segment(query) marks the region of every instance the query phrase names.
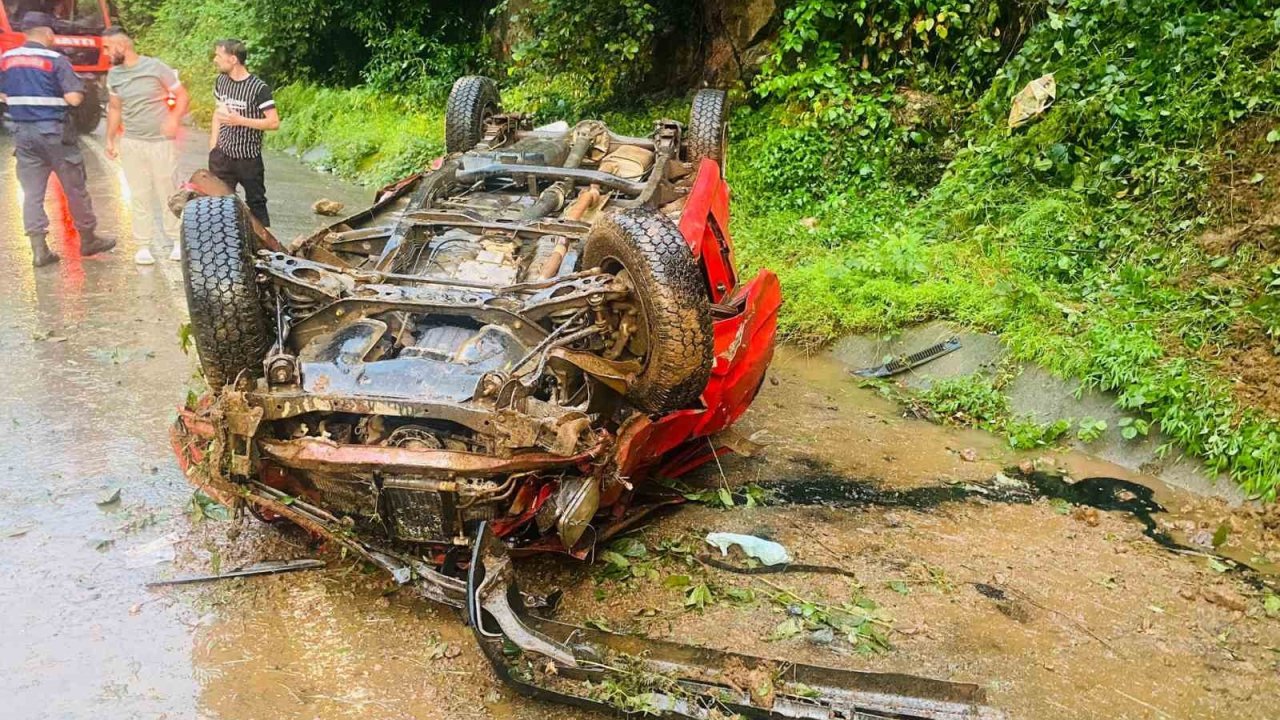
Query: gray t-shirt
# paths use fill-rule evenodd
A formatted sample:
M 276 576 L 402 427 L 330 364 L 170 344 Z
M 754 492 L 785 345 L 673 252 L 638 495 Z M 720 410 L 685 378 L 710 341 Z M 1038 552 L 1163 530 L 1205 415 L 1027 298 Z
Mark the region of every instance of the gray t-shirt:
M 131 66 L 122 65 L 114 66 L 108 72 L 107 83 L 110 94 L 119 97 L 122 103 L 122 112 L 126 138 L 154 141 L 164 140 L 163 128 L 164 122 L 171 111 L 168 104 L 169 95 L 181 85 L 176 72 L 162 61 L 152 57 L 140 56 L 138 62 Z

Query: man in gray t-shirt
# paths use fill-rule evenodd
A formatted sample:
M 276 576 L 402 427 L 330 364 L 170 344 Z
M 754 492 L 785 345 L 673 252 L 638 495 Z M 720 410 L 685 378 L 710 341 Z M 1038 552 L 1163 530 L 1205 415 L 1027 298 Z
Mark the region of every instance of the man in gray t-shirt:
M 114 65 L 106 76 L 109 93 L 107 132 L 107 154 L 121 161 L 130 193 L 133 234 L 138 246 L 134 261 L 140 264 L 154 264 L 150 246 L 153 240 L 172 240 L 174 244 L 169 256 L 173 260 L 180 260 L 179 222 L 166 205 L 177 185 L 177 138 L 190 100 L 175 71 L 160 60 L 137 54 L 132 39 L 119 28 L 110 28 L 104 34 L 104 49 Z

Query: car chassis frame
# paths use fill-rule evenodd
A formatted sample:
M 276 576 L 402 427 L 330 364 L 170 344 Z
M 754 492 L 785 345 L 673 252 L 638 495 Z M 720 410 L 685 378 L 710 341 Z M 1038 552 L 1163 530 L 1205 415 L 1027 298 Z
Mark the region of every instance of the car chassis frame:
M 645 475 L 674 478 L 727 451 L 711 439 L 741 416 L 761 386 L 773 348 L 781 293 L 777 277 L 765 270 L 746 283 L 737 279 L 728 229 L 729 192 L 719 163 L 707 158 L 696 164 L 678 226 L 702 272 L 711 305 L 713 352 L 709 378 L 696 405 L 661 414 L 634 413 L 612 431 L 591 427 L 570 414 L 528 411 L 532 388 L 518 376 L 411 378 L 412 392 L 379 393 L 343 374 L 341 359 L 309 362 L 287 348 L 288 339 L 302 345 L 345 324 L 392 311 L 464 317 L 478 323 L 501 321 L 532 351 L 518 363 L 563 363 L 622 393 L 635 380 L 638 366 L 571 349 L 572 336 L 539 325 L 551 313 L 588 316 L 630 292 L 617 276 L 594 268 L 503 286 L 412 277 L 413 286 L 399 285 L 392 259 L 412 232 L 439 227 L 485 230 L 494 223 L 474 213 L 422 206 L 434 175 L 444 172 L 465 183 L 518 174 L 536 190 L 542 181 L 591 183 L 615 191 L 620 207 L 656 204 L 657 181 L 632 182 L 593 170 L 488 161 L 480 164 L 451 156 L 438 161 L 431 173 L 416 175 L 380 191 L 375 205 L 286 248 L 257 223 L 253 228 L 259 249 L 252 263 L 261 281 L 274 286 L 276 335 L 257 380 L 246 375 L 180 410 L 170 438 L 184 472 L 195 486 L 229 507 L 246 507 L 262 519 L 285 519 L 380 566 L 400 585 L 462 612 L 497 675 L 523 695 L 614 710 L 591 693 L 591 685 L 617 670 L 609 664 L 624 657 L 660 679 L 647 694 L 645 713 L 703 719 L 736 715 L 755 718 L 999 718 L 978 686 L 894 674 L 864 673 L 782 662 L 567 625 L 544 618 L 555 602 L 521 593 L 514 577 L 513 556 L 552 549 L 584 557 L 587 551 L 551 538 L 512 548 L 500 539 L 532 518 L 537 499 L 527 498 L 521 516 L 486 519 L 468 536 L 458 522 L 430 541 L 443 550 L 431 558 L 356 532 L 351 521 L 288 491 L 284 478 L 293 471 L 384 472 L 388 489 L 435 493 L 465 501 L 469 478 L 497 479 L 568 471 L 600 481 L 600 508 L 614 508 L 596 543 L 626 530 L 647 512 L 681 500 L 659 497 L 646 505 L 621 501 Z M 321 437 L 262 438 L 263 424 L 316 412 L 439 419 L 543 451 L 501 455 L 449 449 L 343 444 Z M 609 135 L 611 142 L 652 148 L 660 166 L 679 155 L 682 125 L 661 120 L 651 139 Z M 499 228 L 515 235 L 585 238 L 591 225 L 575 220 L 540 218 Z M 496 115 L 486 118 L 484 138 L 492 146 L 538 135 L 521 116 Z M 765 670 L 778 679 L 776 695 L 764 702 L 730 678 L 731 667 Z M 357 247 L 380 259 L 370 268 L 348 268 L 332 248 Z M 393 207 L 405 207 L 394 223 L 361 227 Z M 475 404 L 465 407 L 456 402 L 458 388 L 473 387 Z M 216 188 L 193 181 L 187 195 L 220 194 Z M 295 321 L 284 299 L 312 310 Z

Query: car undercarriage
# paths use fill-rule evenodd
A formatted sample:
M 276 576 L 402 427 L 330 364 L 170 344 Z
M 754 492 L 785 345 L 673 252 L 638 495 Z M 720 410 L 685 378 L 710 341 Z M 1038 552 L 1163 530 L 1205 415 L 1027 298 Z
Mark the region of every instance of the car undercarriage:
M 433 600 L 462 609 L 498 673 L 523 691 L 588 705 L 600 704 L 580 687 L 599 675 L 609 653 L 636 655 L 679 681 L 680 691 L 654 695 L 658 712 L 689 717 L 989 717 L 977 687 L 786 665 L 797 686 L 818 687 L 818 697 L 782 696 L 769 708 L 733 695 L 715 673 L 728 662 L 768 662 L 672 644 L 638 644 L 606 633 L 590 638 L 531 613 L 542 603 L 517 591 L 511 567 L 513 554 L 550 550 L 586 558 L 596 544 L 627 529 L 647 511 L 679 500 L 653 491 L 655 479 L 676 477 L 726 451 L 713 439 L 743 414 L 759 389 L 772 354 L 780 289 L 771 272 L 740 282 L 728 233 L 724 93 L 704 90 L 695 97 L 689 124 L 660 119 L 645 138 L 617 134 L 597 120 L 535 128 L 525 115 L 504 113 L 493 81 L 471 76 L 455 84 L 446 121 L 447 154 L 429 169 L 381 190 L 372 207 L 285 246 L 256 223 L 236 197 L 192 188 L 182 201 L 185 282 L 195 344 L 210 391 L 183 409 L 173 431 L 173 445 L 190 479 L 213 497 L 271 520 L 284 518 L 361 555 Z

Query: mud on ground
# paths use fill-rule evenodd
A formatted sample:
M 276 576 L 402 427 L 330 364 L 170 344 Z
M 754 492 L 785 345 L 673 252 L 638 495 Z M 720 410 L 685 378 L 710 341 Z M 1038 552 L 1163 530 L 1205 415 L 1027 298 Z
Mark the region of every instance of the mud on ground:
M 1200 241 L 1205 250 L 1216 255 L 1228 254 L 1246 243 L 1253 243 L 1273 253 L 1280 250 L 1280 243 L 1275 231 L 1280 227 L 1280 193 L 1277 189 L 1277 180 L 1280 176 L 1280 155 L 1266 138 L 1274 126 L 1269 118 L 1260 117 L 1243 123 L 1225 136 L 1221 144 L 1222 160 L 1209 169 L 1210 185 L 1201 209 L 1218 223 L 1218 227 L 1203 234 Z
M 585 569 L 569 574 L 564 614 L 572 621 L 601 623 L 619 629 L 788 660 L 865 670 L 907 672 L 986 686 L 992 703 L 1016 718 L 1270 718 L 1280 697 L 1280 619 L 1266 617 L 1256 576 L 1232 571 L 1200 554 L 1177 554 L 1151 540 L 1134 517 L 1045 499 L 1022 505 L 978 498 L 911 507 L 765 507 L 725 510 L 691 507 L 649 526 L 639 536 L 650 549 L 680 539 L 697 548 L 708 530 L 764 535 L 788 547 L 796 562 L 836 566 L 852 573 L 851 577 L 807 574 L 740 575 L 679 558 L 656 560 L 657 578 L 597 581 Z M 846 473 L 850 483 L 872 479 L 884 490 L 977 482 L 1020 460 L 985 436 L 901 420 L 869 391 L 829 380 L 838 370 L 824 361 L 790 359 L 775 369 L 778 385 L 769 389 L 742 425 L 745 432 L 773 439 L 765 459 L 728 459 L 722 466 L 728 483 L 774 476 L 780 483 L 811 481 L 814 467 Z M 805 629 L 782 640 L 769 640 L 796 610 L 797 598 L 830 605 L 870 600 L 883 620 L 888 651 L 861 653 L 837 634 Z M 1192 534 L 1228 519 L 1257 543 L 1276 534 L 1252 513 L 1160 488 L 1159 496 L 1176 511 L 1159 528 Z M 692 584 L 706 583 L 719 599 L 700 612 L 685 608 L 686 589 L 666 587 L 666 578 L 688 574 Z M 1079 458 L 1061 459 L 1096 472 L 1105 465 Z
M 385 574 L 312 544 L 309 535 L 288 525 L 266 526 L 251 518 L 244 523 L 207 521 L 194 524 L 179 556 L 175 574 L 210 572 L 214 562 L 224 570 L 246 566 L 264 559 L 324 558 L 330 564 L 324 570 L 226 581 L 205 585 L 166 588 L 155 592 L 166 603 L 191 603 L 199 616 L 193 623 L 192 658 L 200 686 L 198 703 L 204 717 L 224 720 L 372 718 L 386 719 L 449 718 L 587 717 L 544 704 L 515 699 L 490 671 L 466 628 L 451 609 L 433 605 L 398 590 Z
M 1232 390 L 1236 397 L 1243 405 L 1257 409 L 1272 417 L 1280 417 L 1280 356 L 1276 355 L 1274 343 L 1264 335 L 1264 330 L 1258 322 L 1244 322 L 1244 332 L 1235 333 L 1246 335 L 1242 346 L 1228 348 L 1218 360 L 1219 367 L 1232 382 Z
M 1258 271 L 1280 259 L 1280 154 L 1275 143 L 1268 142 L 1267 137 L 1273 128 L 1268 118 L 1258 118 L 1242 124 L 1223 139 L 1223 159 L 1209 170 L 1209 188 L 1201 210 L 1213 220 L 1213 227 L 1200 236 L 1198 243 L 1210 256 L 1221 257 L 1245 254 L 1253 260 L 1247 264 L 1250 275 L 1237 276 L 1225 270 L 1216 271 L 1203 266 L 1190 271 L 1183 283 L 1208 280 L 1210 286 L 1225 288 L 1244 288 L 1251 301 L 1261 298 L 1269 278 L 1261 278 Z M 1249 313 L 1241 313 L 1241 317 L 1222 343 L 1210 343 L 1200 352 L 1203 358 L 1217 364 L 1221 372 L 1233 381 L 1233 391 L 1242 405 L 1260 410 L 1272 417 L 1280 416 L 1280 360 L 1276 353 L 1276 343 L 1266 336 L 1266 327 Z
M 1176 554 L 1154 542 L 1132 516 L 1046 500 L 1010 503 L 929 490 L 987 486 L 1001 469 L 1022 461 L 993 436 L 902 419 L 897 405 L 847 380 L 832 362 L 787 355 L 777 363 L 761 397 L 739 428 L 765 448 L 759 457 L 728 457 L 693 480 L 708 483 L 859 487 L 860 502 L 727 509 L 690 505 L 651 521 L 632 536 L 645 543 L 646 557 L 637 559 L 639 577 L 605 580 L 603 560 L 590 565 L 556 557 L 522 561 L 519 570 L 526 591 L 565 590 L 558 619 L 799 662 L 876 671 L 903 672 L 981 684 L 994 704 L 1016 718 L 1270 718 L 1280 696 L 1280 620 L 1267 617 L 1258 578 L 1195 554 Z M 202 706 L 218 718 L 598 717 L 515 697 L 498 683 L 455 614 L 393 590 L 383 576 L 330 555 L 331 567 L 322 572 L 234 581 L 211 588 L 163 591 L 196 599 L 208 610 L 196 631 L 194 657 L 202 678 Z M 224 569 L 265 558 L 301 557 L 313 553 L 302 534 L 259 526 L 208 522 L 196 525 L 182 560 L 189 569 L 207 566 L 214 549 Z M 793 573 L 743 576 L 703 564 L 701 538 L 711 530 L 765 535 L 787 546 L 797 562 L 838 567 L 849 575 Z M 1188 536 L 1231 519 L 1241 541 L 1257 544 L 1275 534 L 1268 517 L 1160 489 L 1161 500 L 1182 512 L 1161 520 L 1163 528 Z M 876 619 L 870 625 L 889 647 L 878 652 L 851 644 L 841 633 L 803 627 L 800 608 L 858 602 Z M 701 609 L 687 607 L 690 589 L 705 584 L 713 599 Z M 914 506 L 877 504 L 896 489 L 922 500 Z M 1106 466 L 1071 457 L 1039 460 L 1095 471 Z M 689 551 L 659 552 L 664 542 Z

